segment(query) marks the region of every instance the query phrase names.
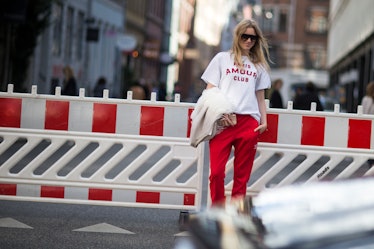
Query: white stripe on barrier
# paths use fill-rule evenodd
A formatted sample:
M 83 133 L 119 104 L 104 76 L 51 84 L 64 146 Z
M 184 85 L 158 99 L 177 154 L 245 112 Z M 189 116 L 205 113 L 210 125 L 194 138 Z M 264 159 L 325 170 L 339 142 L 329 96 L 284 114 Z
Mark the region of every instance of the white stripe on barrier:
M 117 125 L 116 133 L 123 134 L 138 135 L 139 133 L 140 128 L 141 106 L 137 105 L 130 105 L 120 104 L 118 105 L 117 106 L 117 121 L 116 125 Z
M 279 116 L 278 133 L 278 138 L 277 143 L 296 144 L 294 145 L 300 144 L 301 138 L 301 129 L 302 125 L 301 120 L 301 116 L 294 115 L 288 114 L 284 114 Z
M 347 140 L 348 142 L 348 133 L 345 131 L 348 131 L 348 123 L 346 119 L 344 119 L 337 117 L 326 117 L 326 121 L 325 136 L 324 145 L 330 147 L 336 147 L 345 148 L 344 143 L 345 145 Z
M 44 129 L 45 117 L 45 105 L 46 101 L 44 99 L 26 98 L 22 100 L 21 126 L 21 128 L 42 129 Z
M 166 108 L 165 106 L 164 124 L 164 128 L 163 132 L 164 136 L 179 137 L 187 137 L 186 130 L 187 132 L 188 126 L 187 128 L 189 116 L 188 115 L 188 108 L 186 107 L 171 107 L 167 106 Z
M 163 203 L 173 205 L 183 205 L 183 196 L 177 193 L 162 193 L 160 197 L 160 202 Z
M 67 186 L 66 188 L 65 186 L 65 198 L 70 199 L 83 200 L 87 198 L 88 194 L 88 190 L 87 188 L 77 187 L 71 187 Z
M 16 191 L 17 196 L 34 197 L 40 197 L 40 190 L 39 186 L 35 185 L 23 184 L 18 184 L 17 187 L 17 193 Z
M 75 101 L 70 101 L 69 109 L 68 130 L 72 131 L 85 132 L 91 132 L 92 128 L 93 110 L 93 104 L 89 102 Z M 79 122 L 74 121 L 79 119 Z
M 113 201 L 122 202 L 135 203 L 136 201 L 136 191 L 134 190 L 115 190 L 113 193 Z

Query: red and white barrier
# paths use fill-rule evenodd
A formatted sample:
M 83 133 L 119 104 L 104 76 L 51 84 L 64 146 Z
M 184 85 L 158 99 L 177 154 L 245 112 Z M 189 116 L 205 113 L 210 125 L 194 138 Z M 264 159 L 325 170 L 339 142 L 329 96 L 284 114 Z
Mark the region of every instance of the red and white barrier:
M 294 145 L 304 145 L 328 147 L 349 148 L 374 149 L 374 123 L 373 116 L 367 115 L 348 114 L 329 112 L 319 112 L 301 111 L 275 110 L 269 110 L 268 117 L 268 131 L 262 134 L 260 140 L 261 142 Z
M 34 185 L 30 184 L 0 183 L 0 195 L 6 196 L 2 198 L 3 199 L 7 199 L 6 197 L 10 199 L 27 200 L 50 201 L 53 199 L 68 203 L 76 200 L 90 204 L 99 204 L 120 205 L 124 206 L 128 205 L 138 207 L 143 207 L 147 205 L 153 205 L 157 207 L 161 206 L 171 207 L 175 206 L 182 207 L 187 206 L 195 207 L 196 194 L 192 193 L 166 192 L 168 191 L 144 191 L 124 189 L 94 188 L 68 186 Z
M 189 103 L 177 103 L 149 101 L 128 100 L 97 98 L 73 97 L 54 95 L 37 95 L 35 86 L 31 94 L 21 94 L 10 92 L 0 94 L 0 127 L 73 131 L 84 132 L 98 132 L 118 134 L 142 135 L 180 137 L 189 138 L 191 123 L 189 117 L 193 109 L 194 105 Z
M 190 146 L 187 138 L 179 138 L 151 136 L 137 136 L 99 133 L 95 134 L 91 133 L 14 128 L 0 128 L 0 153 L 1 157 L 0 174 L 0 199 L 34 201 L 43 201 L 82 204 L 118 205 L 123 206 L 195 210 L 200 208 L 201 202 L 203 147 L 196 148 Z
M 204 149 L 203 143 L 196 151 L 188 144 L 191 124 L 190 115 L 195 107 L 192 103 L 168 102 L 158 102 L 153 94 L 150 101 L 132 100 L 130 92 L 127 99 L 109 99 L 106 91 L 103 98 L 86 98 L 82 88 L 78 97 L 61 96 L 58 89 L 55 95 L 38 95 L 34 86 L 30 94 L 14 93 L 10 84 L 6 93 L 0 92 L 0 156 L 22 137 L 28 142 L 0 166 L 0 198 L 9 198 L 13 197 L 29 200 L 58 200 L 66 202 L 91 203 L 118 205 L 143 206 L 192 209 L 200 207 L 202 187 L 201 183 Z M 309 111 L 293 110 L 291 101 L 286 109 L 276 109 L 268 108 L 268 130 L 260 136 L 258 150 L 247 191 L 250 196 L 266 188 L 302 182 L 339 179 L 352 177 L 374 175 L 374 169 L 367 166 L 368 159 L 374 159 L 374 116 L 362 114 L 362 109 L 359 105 L 358 114 L 340 113 L 338 104 L 333 112 L 318 112 L 314 103 Z M 83 177 L 84 171 L 112 146 L 121 144 L 122 149 L 90 177 Z M 74 147 L 43 173 L 36 175 L 34 170 L 65 143 L 74 142 Z M 138 146 L 146 146 L 145 152 L 132 159 L 129 167 L 122 170 L 115 179 L 108 178 L 106 174 Z M 84 157 L 76 168 L 72 168 L 67 175 L 59 176 L 59 170 L 82 151 L 94 143 L 99 145 L 97 151 Z M 18 172 L 12 172 L 20 158 L 26 158 L 32 150 L 45 140 L 51 140 L 51 145 Z M 136 180 L 131 179 L 132 172 L 142 169 L 151 155 L 156 152 L 165 145 L 170 151 L 164 157 L 160 158 Z M 154 181 L 154 177 L 162 170 L 174 167 L 170 165 L 170 161 L 177 161 L 181 163 L 172 170 L 163 182 Z M 177 178 L 194 164 L 198 165 L 188 180 L 182 184 Z M 233 158 L 229 159 L 226 172 L 227 176 L 232 175 Z M 225 181 L 225 191 L 228 196 L 232 187 L 232 180 Z
M 0 93 L 0 153 L 2 157 L 0 168 L 0 199 L 108 205 L 193 210 L 200 208 L 202 199 L 201 195 L 203 160 L 203 147 L 194 148 L 189 145 L 190 114 L 195 104 L 175 102 L 157 102 L 153 94 L 150 101 L 132 100 L 130 91 L 127 99 L 110 99 L 106 97 L 100 98 L 92 98 L 84 97 L 84 91 L 80 90 L 80 96 L 74 97 L 57 95 L 38 95 L 34 86 L 31 94 L 13 93 L 11 85 L 6 93 Z M 108 153 L 112 156 L 105 161 L 100 159 Z

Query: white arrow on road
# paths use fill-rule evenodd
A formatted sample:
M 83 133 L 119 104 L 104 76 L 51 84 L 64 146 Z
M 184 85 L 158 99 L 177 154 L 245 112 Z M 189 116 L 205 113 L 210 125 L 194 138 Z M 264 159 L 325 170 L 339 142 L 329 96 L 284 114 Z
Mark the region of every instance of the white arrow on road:
M 106 223 L 101 223 L 99 224 L 98 224 L 81 228 L 73 230 L 73 231 L 82 232 L 90 232 L 107 233 L 111 233 L 130 234 L 135 234 L 135 233 Z
M 32 229 L 34 229 L 33 228 L 27 225 L 12 218 L 0 218 L 0 227 L 15 228 Z
M 187 237 L 191 236 L 189 232 L 188 231 L 184 231 L 176 234 L 173 235 L 176 237 Z

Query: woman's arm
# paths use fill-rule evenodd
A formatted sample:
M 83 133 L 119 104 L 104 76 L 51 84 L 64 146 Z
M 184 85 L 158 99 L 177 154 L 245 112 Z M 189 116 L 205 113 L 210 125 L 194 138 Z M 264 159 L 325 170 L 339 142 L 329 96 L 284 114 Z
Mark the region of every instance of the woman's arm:
M 266 112 L 265 95 L 265 90 L 261 89 L 263 90 L 260 90 L 256 91 L 256 96 L 259 109 L 261 116 L 260 121 L 260 125 L 254 130 L 260 132 L 260 134 L 264 132 L 267 128 L 267 116 Z
M 231 114 L 223 114 L 221 120 L 220 118 L 221 124 L 221 125 L 225 127 L 226 126 L 232 126 L 236 124 L 236 120 L 235 122 L 228 116 Z M 216 87 L 216 86 L 210 83 L 207 83 L 206 89 L 208 89 Z
M 208 83 L 207 82 L 206 89 L 212 88 L 217 86 L 212 85 L 214 84 Z

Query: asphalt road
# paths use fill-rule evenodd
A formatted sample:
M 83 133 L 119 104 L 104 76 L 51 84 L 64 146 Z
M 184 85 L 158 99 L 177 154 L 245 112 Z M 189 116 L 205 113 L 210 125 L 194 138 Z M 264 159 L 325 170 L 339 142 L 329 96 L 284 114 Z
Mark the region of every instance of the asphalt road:
M 40 203 L 34 202 L 0 201 L 0 249 L 33 249 L 40 248 L 82 249 L 99 248 L 108 249 L 130 248 L 145 249 L 161 249 L 174 248 L 175 241 L 183 234 L 179 228 L 179 210 L 171 210 L 116 207 L 64 204 Z
M 70 204 L 60 204 L 39 202 L 9 201 L 0 200 L 0 249 L 125 249 L 174 249 L 177 242 L 185 237 L 185 232 L 180 230 L 179 222 L 180 210 L 102 206 Z M 202 208 L 206 207 L 207 181 L 208 168 L 209 162 L 206 154 L 204 165 L 202 199 Z

